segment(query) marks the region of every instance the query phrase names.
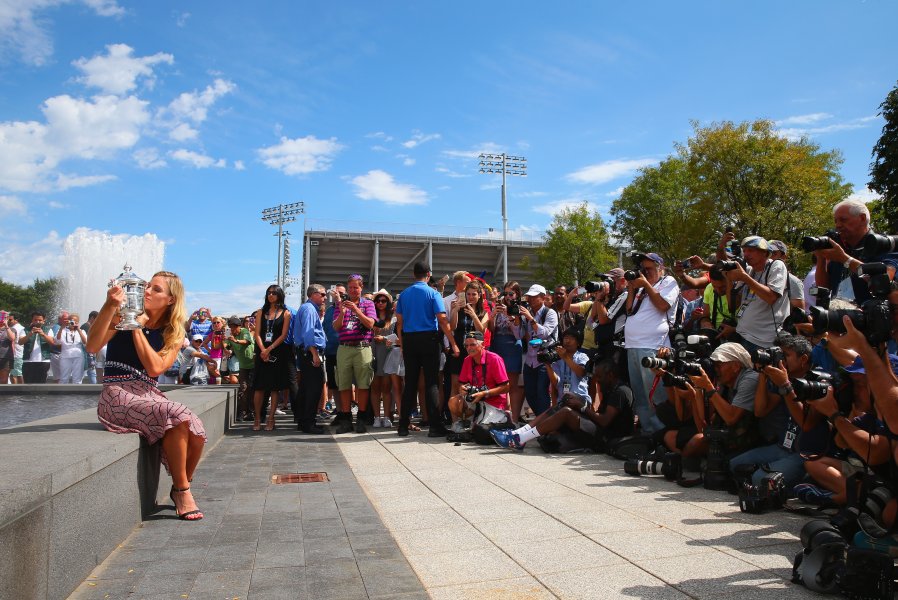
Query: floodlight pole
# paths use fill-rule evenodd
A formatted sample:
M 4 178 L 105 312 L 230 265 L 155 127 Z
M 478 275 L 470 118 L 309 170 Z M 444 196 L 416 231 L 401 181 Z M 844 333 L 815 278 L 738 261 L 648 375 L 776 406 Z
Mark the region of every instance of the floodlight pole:
M 304 214 L 304 202 L 299 202 L 290 204 L 279 204 L 278 206 L 265 209 L 262 212 L 262 220 L 274 225 L 278 225 L 277 274 L 277 285 L 281 287 L 283 282 L 281 273 L 282 261 L 282 250 L 283 224 L 297 220 L 295 215 L 300 214 Z
M 501 208 L 503 228 L 503 250 L 502 254 L 503 272 L 503 283 L 508 281 L 508 231 L 506 181 L 507 175 L 526 176 L 527 161 L 526 157 L 509 156 L 505 153 L 499 154 L 485 154 L 480 154 L 480 173 L 501 173 L 502 177 L 501 194 Z

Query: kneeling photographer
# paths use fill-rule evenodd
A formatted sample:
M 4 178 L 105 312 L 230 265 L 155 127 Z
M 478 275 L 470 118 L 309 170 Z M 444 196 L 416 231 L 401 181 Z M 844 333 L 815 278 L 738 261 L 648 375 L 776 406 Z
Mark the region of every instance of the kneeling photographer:
M 451 397 L 448 403 L 453 422 L 451 432 L 460 433 L 463 429 L 462 420 L 473 416 L 472 434 L 478 443 L 489 443 L 488 429 L 495 426 L 508 426 L 510 422 L 507 397 L 510 385 L 503 360 L 499 355 L 484 348 L 483 335 L 480 331 L 470 331 L 464 336 L 463 345 L 467 354 L 461 368 L 459 379 L 461 393 Z
M 710 444 L 713 438 L 719 438 L 723 443 L 722 449 L 728 457 L 745 451 L 753 447 L 759 439 L 756 419 L 754 415 L 754 400 L 759 378 L 758 373 L 753 370 L 751 357 L 746 349 L 738 343 L 728 342 L 722 344 L 713 351 L 710 357 L 716 376 L 716 384 L 702 368 L 697 375 L 689 375 L 693 386 L 702 394 L 702 405 L 708 425 L 703 434 L 705 444 Z
M 618 367 L 610 357 L 596 363 L 594 374 L 599 390 L 599 399 L 597 403 L 589 402 L 584 405 L 582 397 L 572 392 L 565 393 L 554 407 L 536 418 L 528 425 L 513 431 L 492 430 L 492 435 L 497 444 L 505 448 L 522 449 L 527 441 L 545 436 L 539 444 L 548 452 L 563 452 L 581 448 L 602 451 L 606 449 L 609 440 L 631 435 L 634 429 L 633 399 L 631 390 L 620 382 L 617 375 Z M 558 433 L 550 440 L 546 440 L 550 435 Z
M 820 398 L 829 386 L 829 380 L 818 372 L 812 371 L 811 358 L 812 346 L 808 340 L 799 336 L 781 336 L 778 346 L 757 353 L 755 362 L 759 370 L 759 378 L 754 401 L 754 414 L 759 420 L 759 431 L 764 445 L 747 451 L 730 459 L 730 467 L 734 475 L 759 489 L 763 478 L 772 473 L 782 473 L 786 491 L 791 491 L 805 476 L 804 459 L 799 452 L 801 431 L 808 431 L 823 422 L 817 411 L 810 411 L 806 402 Z

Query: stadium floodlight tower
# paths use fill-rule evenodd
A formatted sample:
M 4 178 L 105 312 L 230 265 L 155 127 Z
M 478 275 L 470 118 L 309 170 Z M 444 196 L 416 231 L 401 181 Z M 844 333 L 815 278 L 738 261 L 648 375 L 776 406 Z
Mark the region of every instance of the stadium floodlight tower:
M 480 173 L 501 173 L 502 177 L 501 194 L 501 207 L 503 226 L 503 283 L 508 281 L 508 247 L 508 224 L 507 213 L 506 180 L 507 175 L 526 177 L 527 158 L 519 156 L 510 156 L 505 153 L 493 154 L 481 153 L 479 157 Z
M 278 226 L 278 250 L 276 263 L 278 268 L 277 279 L 277 285 L 281 287 L 283 282 L 281 273 L 282 263 L 282 247 L 281 243 L 284 235 L 283 226 L 285 223 L 296 221 L 296 214 L 304 214 L 304 203 L 302 202 L 287 204 L 279 204 L 278 206 L 265 209 L 262 212 L 262 220 L 268 222 L 269 224 Z

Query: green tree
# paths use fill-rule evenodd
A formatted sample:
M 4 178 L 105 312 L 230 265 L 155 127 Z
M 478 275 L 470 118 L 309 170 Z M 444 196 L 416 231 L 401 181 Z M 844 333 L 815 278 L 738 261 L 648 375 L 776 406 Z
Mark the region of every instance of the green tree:
M 48 319 L 52 318 L 51 311 L 60 288 L 60 280 L 55 278 L 41 280 L 37 278 L 32 285 L 26 287 L 0 280 L 0 309 L 10 311 L 21 321 L 28 323 L 32 311 L 41 311 L 45 313 Z
M 705 255 L 713 249 L 716 221 L 701 213 L 702 206 L 693 200 L 691 194 L 690 176 L 686 162 L 678 157 L 670 157 L 655 167 L 642 168 L 640 173 L 613 204 L 610 212 L 613 219 L 612 228 L 615 235 L 642 252 L 656 252 L 662 255 L 666 262 L 685 258 L 694 254 Z
M 898 83 L 880 105 L 879 115 L 885 119 L 881 136 L 872 151 L 873 161 L 870 166 L 870 173 L 871 179 L 868 185 L 870 189 L 880 194 L 882 198 L 877 207 L 876 214 L 885 219 L 887 232 L 892 233 L 898 232 Z
M 556 214 L 544 237 L 544 244 L 535 251 L 539 263 L 532 268 L 537 280 L 551 286 L 563 284 L 570 285 L 575 281 L 583 282 L 594 277 L 595 273 L 604 271 L 613 264 L 614 256 L 609 246 L 605 224 L 598 212 L 590 210 L 586 201 L 574 207 L 566 208 Z
M 770 120 L 736 123 L 729 122 L 715 123 L 703 128 L 693 121 L 694 134 L 683 144 L 676 144 L 676 161 L 669 159 L 654 169 L 647 169 L 627 187 L 611 209 L 615 219 L 615 231 L 644 250 L 651 249 L 669 258 L 678 258 L 694 249 L 711 250 L 725 227 L 732 226 L 737 236 L 761 235 L 769 239 L 780 239 L 795 249 L 803 235 L 819 235 L 832 226 L 831 208 L 851 193 L 851 186 L 844 183 L 839 173 L 842 157 L 838 151 L 821 151 L 819 146 L 806 139 L 790 140 L 778 134 Z M 663 228 L 652 222 L 663 221 Z M 672 217 L 666 213 L 671 210 L 676 211 Z

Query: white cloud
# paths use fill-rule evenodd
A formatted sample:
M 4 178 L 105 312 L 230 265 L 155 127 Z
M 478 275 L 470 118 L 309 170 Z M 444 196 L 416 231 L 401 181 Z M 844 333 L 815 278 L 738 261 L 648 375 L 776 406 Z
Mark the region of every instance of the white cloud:
M 61 191 L 73 188 L 88 187 L 118 179 L 113 175 L 102 175 L 84 176 L 60 174 L 56 177 L 55 185 L 55 189 Z
M 3 280 L 20 285 L 31 285 L 36 278 L 46 279 L 58 274 L 62 258 L 62 246 L 63 240 L 56 231 L 50 231 L 46 238 L 27 244 L 21 244 L 8 240 L 0 240 L 0 262 L 3 266 Z
M 373 139 L 380 139 L 385 142 L 389 142 L 395 139 L 384 132 L 380 131 L 378 132 L 370 133 L 365 135 L 366 138 Z
M 819 120 L 811 123 L 819 126 L 807 127 L 787 127 L 777 129 L 777 133 L 792 141 L 797 141 L 803 138 L 810 138 L 831 133 L 842 131 L 854 130 L 868 127 L 881 118 L 878 116 L 872 115 L 851 119 L 846 121 L 827 124 L 821 124 Z
M 46 64 L 53 52 L 53 43 L 51 35 L 47 31 L 47 20 L 36 15 L 63 4 L 77 3 L 77 0 L 3 0 L 0 5 L 0 57 L 8 53 L 16 54 L 26 63 L 38 66 Z M 81 2 L 100 16 L 112 17 L 124 15 L 124 11 L 115 0 L 81 0 Z
M 582 168 L 565 176 L 568 181 L 585 184 L 603 184 L 623 177 L 632 176 L 640 168 L 649 166 L 659 163 L 658 159 L 646 158 L 644 159 L 615 159 Z
M 466 159 L 479 159 L 480 154 L 498 154 L 503 152 L 504 148 L 497 144 L 490 142 L 486 142 L 471 150 L 444 150 L 442 154 L 451 158 Z
M 537 226 L 522 225 L 513 229 L 509 229 L 508 234 L 508 240 L 529 241 L 535 241 L 540 240 L 545 232 L 545 230 Z M 501 228 L 491 230 L 486 233 L 474 235 L 477 238 L 499 240 L 503 240 L 503 233 Z
M 147 88 L 152 89 L 155 83 L 153 66 L 160 63 L 173 64 L 174 60 L 173 55 L 161 52 L 151 56 L 139 57 L 133 57 L 133 48 L 125 44 L 112 44 L 106 46 L 107 52 L 105 56 L 97 55 L 90 59 L 81 58 L 71 63 L 85 74 L 77 80 L 85 85 L 99 88 L 104 92 L 119 95 L 124 94 L 136 88 L 138 79 L 143 79 Z
M 238 160 L 234 161 L 234 169 L 238 171 L 244 171 L 246 168 L 244 162 L 241 160 Z
M 66 209 L 70 208 L 70 205 L 66 204 L 56 201 L 50 201 L 47 206 L 51 209 L 58 210 Z
M 236 88 L 235 84 L 225 79 L 217 78 L 202 91 L 184 92 L 170 102 L 168 106 L 157 111 L 157 119 L 160 125 L 169 129 L 169 138 L 179 142 L 198 138 L 198 132 L 195 126 L 203 123 L 208 117 L 208 110 L 222 97 L 233 92 Z
M 621 195 L 625 188 L 625 186 L 620 186 L 615 189 L 605 194 L 606 197 L 617 198 Z
M 441 138 L 440 134 L 425 134 L 418 130 L 415 130 L 412 135 L 411 139 L 404 142 L 401 145 L 406 148 L 411 149 L 429 141 L 435 140 Z
M 208 168 L 222 168 L 226 167 L 226 159 L 215 159 L 204 154 L 185 149 L 179 149 L 168 153 L 172 159 L 189 164 L 199 169 Z
M 375 145 L 370 147 L 371 150 L 377 152 L 387 152 L 391 151 L 388 148 L 381 145 Z
M 413 166 L 416 162 L 416 160 L 412 158 L 405 158 L 403 161 L 403 165 L 406 166 Z
M 162 158 L 160 157 L 157 149 L 152 147 L 140 149 L 134 152 L 132 156 L 140 168 L 145 169 L 155 169 L 167 166 L 167 162 Z
M 595 211 L 600 210 L 598 206 L 588 199 L 580 197 L 581 198 L 573 198 L 563 199 L 551 202 L 536 205 L 531 209 L 535 212 L 552 216 L 566 209 L 572 209 L 577 207 L 586 202 L 590 211 Z
M 469 174 L 459 173 L 448 168 L 444 166 L 439 166 L 435 168 L 435 171 L 444 175 L 451 178 L 465 178 L 472 176 Z
M 282 171 L 285 175 L 300 175 L 327 170 L 330 166 L 334 157 L 343 147 L 335 138 L 325 139 L 319 139 L 312 135 L 301 138 L 290 139 L 286 137 L 282 137 L 279 144 L 272 146 L 261 148 L 257 151 L 263 163 L 270 168 Z
M 860 188 L 855 188 L 853 192 L 847 199 L 855 200 L 859 200 L 865 203 L 868 203 L 872 201 L 881 199 L 880 195 L 872 190 L 868 187 L 865 186 Z
M 63 95 L 47 99 L 41 108 L 46 122 L 28 121 L 0 122 L 0 190 L 23 191 L 45 191 L 54 189 L 57 185 L 54 180 L 71 185 L 72 177 L 55 174 L 55 170 L 62 161 L 69 159 L 94 159 L 111 157 L 116 151 L 133 147 L 140 138 L 142 127 L 150 120 L 146 102 L 134 96 L 122 97 L 107 95 L 96 96 L 88 100 Z
M 807 125 L 832 118 L 834 115 L 827 113 L 822 112 L 818 113 L 813 113 L 788 117 L 774 122 L 778 126 L 801 125 Z
M 0 212 L 7 216 L 25 216 L 27 213 L 27 209 L 25 205 L 18 197 L 10 196 L 0 195 Z
M 175 13 L 175 20 L 177 27 L 182 28 L 186 26 L 188 20 L 191 16 L 190 12 Z
M 371 170 L 367 174 L 358 176 L 351 180 L 352 184 L 356 186 L 356 195 L 360 198 L 367 200 L 377 200 L 392 205 L 422 205 L 427 203 L 428 197 L 426 192 L 413 185 L 396 182 L 391 175 L 381 170 Z

